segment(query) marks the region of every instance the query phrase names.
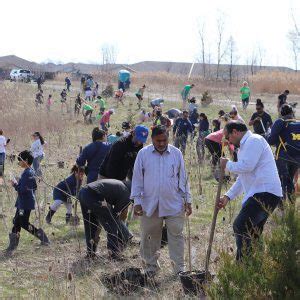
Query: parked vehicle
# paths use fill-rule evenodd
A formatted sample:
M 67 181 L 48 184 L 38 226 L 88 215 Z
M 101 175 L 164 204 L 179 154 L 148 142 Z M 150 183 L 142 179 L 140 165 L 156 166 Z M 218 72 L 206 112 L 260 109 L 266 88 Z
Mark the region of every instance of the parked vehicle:
M 30 82 L 33 75 L 30 70 L 22 69 L 13 69 L 10 73 L 10 80 L 13 81 L 19 81 Z

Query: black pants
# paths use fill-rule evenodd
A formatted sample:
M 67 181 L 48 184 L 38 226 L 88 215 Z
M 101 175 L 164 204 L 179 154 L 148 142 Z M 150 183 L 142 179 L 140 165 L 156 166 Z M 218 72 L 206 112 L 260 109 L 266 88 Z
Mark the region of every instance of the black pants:
M 276 161 L 276 163 L 283 191 L 284 199 L 289 198 L 287 199 L 292 200 L 292 195 L 295 191 L 294 181 L 294 177 L 297 171 L 300 166 L 300 157 L 288 157 L 287 155 L 287 158 L 279 157 Z
M 210 140 L 209 139 L 205 139 L 205 144 L 212 156 L 212 165 L 215 166 L 219 163 L 220 158 L 222 154 L 222 148 L 221 144 L 218 143 Z
M 13 220 L 13 224 L 12 233 L 19 233 L 21 230 L 22 227 L 24 229 L 33 235 L 36 235 L 36 233 L 38 229 L 33 225 L 29 222 L 30 214 L 31 214 L 31 210 L 21 210 L 17 209 L 15 216 Z
M 123 221 L 121 221 L 118 215 L 122 210 L 128 206 L 130 202 L 124 203 L 119 203 L 112 208 L 109 204 L 106 206 L 102 206 L 104 198 L 98 193 L 87 187 L 83 187 L 80 191 L 79 196 L 80 203 L 83 216 L 87 248 L 87 252 L 91 253 L 95 252 L 99 238 L 100 229 L 100 225 L 104 228 L 107 233 L 107 248 L 114 253 L 119 253 L 127 242 L 131 235 Z
M 280 202 L 280 197 L 274 195 L 270 193 L 258 193 L 248 199 L 242 208 L 235 220 L 233 224 L 233 229 L 235 234 L 237 250 L 236 259 L 239 260 L 242 258 L 244 250 L 248 255 L 251 251 L 252 241 L 259 238 L 263 230 L 264 225 L 266 222 L 269 216 L 274 210 Z

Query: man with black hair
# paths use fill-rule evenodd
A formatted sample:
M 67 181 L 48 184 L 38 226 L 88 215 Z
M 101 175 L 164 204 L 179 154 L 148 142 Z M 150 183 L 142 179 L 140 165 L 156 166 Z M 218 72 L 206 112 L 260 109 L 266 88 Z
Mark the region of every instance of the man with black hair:
M 249 126 L 253 126 L 254 132 L 255 133 L 264 136 L 266 136 L 267 133 L 272 126 L 273 123 L 270 115 L 264 111 L 264 105 L 261 100 L 262 99 L 257 99 L 256 104 L 256 112 L 252 115 L 250 120 L 249 122 Z
M 24 169 L 18 182 L 16 179 L 11 180 L 12 185 L 18 193 L 16 204 L 15 203 L 16 211 L 15 216 L 13 220 L 13 227 L 11 232 L 9 235 L 9 245 L 6 251 L 7 256 L 12 254 L 12 253 L 17 247 L 19 243 L 21 229 L 24 229 L 36 237 L 40 240 L 42 245 L 49 245 L 50 243 L 45 233 L 42 229 L 38 229 L 33 225 L 29 222 L 31 211 L 35 209 L 35 192 L 37 188 L 36 181 L 34 175 L 34 171 L 31 167 L 33 161 L 33 157 L 30 151 L 26 150 L 21 152 L 18 156 L 18 165 Z
M 150 276 L 154 276 L 159 267 L 158 262 L 158 252 L 161 246 L 163 222 L 167 225 L 167 230 L 170 259 L 172 260 L 175 273 L 184 271 L 184 239 L 183 235 L 184 221 L 184 211 L 189 216 L 192 212 L 190 191 L 182 153 L 175 147 L 169 144 L 167 130 L 165 126 L 155 126 L 152 131 L 152 143 L 139 151 L 134 167 L 132 183 L 131 197 L 134 201 L 134 211 L 136 215 L 141 217 L 141 245 L 140 250 L 141 256 L 146 264 L 145 271 Z
M 276 145 L 275 157 L 281 183 L 283 191 L 284 199 L 288 198 L 291 201 L 293 201 L 293 195 L 295 191 L 294 182 L 294 177 L 297 171 L 300 166 L 300 122 L 296 120 L 294 114 L 293 109 L 289 104 L 284 104 L 281 108 L 281 114 L 282 118 L 280 118 L 275 121 L 270 134 L 267 139 L 270 145 Z
M 237 249 L 236 259 L 240 260 L 244 254 L 249 254 L 251 251 L 251 244 L 253 239 L 257 239 L 261 234 L 264 226 L 269 216 L 278 205 L 282 194 L 278 173 L 272 151 L 266 140 L 261 136 L 250 132 L 245 124 L 234 121 L 225 124 L 224 133 L 225 138 L 231 143 L 240 148 L 238 154 L 238 161 L 234 162 L 224 158 L 220 158 L 220 165 L 222 169 L 226 169 L 231 172 L 238 175 L 237 180 L 225 195 L 219 199 L 218 209 L 224 208 L 227 203 L 243 193 L 242 208 L 235 220 L 233 224 L 233 229 L 235 234 Z
M 87 162 L 86 172 L 87 178 L 87 184 L 97 180 L 99 175 L 101 165 L 105 157 L 111 148 L 110 144 L 106 142 L 106 135 L 105 131 L 95 127 L 92 132 L 92 140 L 93 142 L 87 145 L 77 159 L 76 164 L 80 167 L 84 167 Z
M 281 108 L 283 105 L 287 103 L 287 97 L 289 94 L 289 90 L 285 90 L 284 93 L 283 93 L 278 96 L 278 99 L 277 108 L 280 115 Z
M 104 228 L 107 233 L 107 247 L 109 251 L 110 258 L 116 260 L 121 259 L 120 255 L 129 241 L 133 237 L 120 217 L 123 211 L 126 210 L 131 202 L 130 197 L 131 186 L 130 182 L 124 182 L 113 179 L 100 179 L 83 187 L 80 191 L 79 198 L 84 221 L 84 225 L 87 248 L 87 256 L 92 258 L 95 256 L 99 239 L 100 225 Z

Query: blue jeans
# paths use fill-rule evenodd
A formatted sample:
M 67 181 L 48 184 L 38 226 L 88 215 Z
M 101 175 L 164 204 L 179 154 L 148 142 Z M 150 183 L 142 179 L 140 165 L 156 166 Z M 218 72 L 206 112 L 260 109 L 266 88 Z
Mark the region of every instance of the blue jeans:
M 40 164 L 43 158 L 43 156 L 39 156 L 33 159 L 33 168 L 35 172 L 35 175 L 39 177 L 43 176 L 42 175 L 42 172 L 40 166 Z
M 233 228 L 235 236 L 237 249 L 236 260 L 241 260 L 245 250 L 247 255 L 251 253 L 252 241 L 257 240 L 260 236 L 263 230 L 264 225 L 266 222 L 269 216 L 274 210 L 280 202 L 280 197 L 270 193 L 258 193 L 249 198 L 243 206 L 241 210 L 235 220 L 233 224 Z
M 3 176 L 4 175 L 4 171 L 5 157 L 5 153 L 0 153 L 0 176 Z
M 85 234 L 88 253 L 96 253 L 97 245 L 99 239 L 99 235 L 101 226 L 104 228 L 107 234 L 107 248 L 114 253 L 118 253 L 121 252 L 131 236 L 129 230 L 117 215 L 121 211 L 128 206 L 130 202 L 126 203 L 120 203 L 112 208 L 110 205 L 106 206 L 102 206 L 102 204 L 104 197 L 100 194 L 87 187 L 84 187 L 80 190 L 79 197 L 84 223 Z

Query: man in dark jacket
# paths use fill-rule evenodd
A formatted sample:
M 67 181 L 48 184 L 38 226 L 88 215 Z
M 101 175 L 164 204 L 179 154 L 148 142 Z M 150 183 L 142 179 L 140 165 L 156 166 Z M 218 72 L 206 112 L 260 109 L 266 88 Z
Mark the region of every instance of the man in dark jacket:
M 123 222 L 120 218 L 122 211 L 126 209 L 130 203 L 130 195 L 131 187 L 130 182 L 123 182 L 119 180 L 111 179 L 100 179 L 83 187 L 80 191 L 79 196 L 84 222 L 85 233 L 87 248 L 87 253 L 88 257 L 94 257 L 97 249 L 99 238 L 100 225 L 104 228 L 107 233 L 107 247 L 109 251 L 110 258 L 115 259 L 120 259 L 120 254 L 132 236 Z
M 76 164 L 80 167 L 84 167 L 87 162 L 86 172 L 87 176 L 87 184 L 97 180 L 98 178 L 100 167 L 105 157 L 109 151 L 112 146 L 108 143 L 104 142 L 106 138 L 106 134 L 104 130 L 102 130 L 97 127 L 95 127 L 92 132 L 92 138 L 93 142 L 87 145 L 77 159 Z
M 285 200 L 287 196 L 289 200 L 293 200 L 293 195 L 295 191 L 294 182 L 293 182 L 295 174 L 300 166 L 300 122 L 295 120 L 293 109 L 290 105 L 285 104 L 281 107 L 281 111 L 280 111 L 282 118 L 277 119 L 274 123 L 272 127 L 271 132 L 267 139 L 270 145 L 276 145 L 275 158 L 278 171 L 281 182 L 284 198 Z
M 182 117 L 177 119 L 173 127 L 174 145 L 176 147 L 182 151 L 183 155 L 185 154 L 186 144 L 188 136 L 188 134 L 192 134 L 193 130 L 193 127 L 188 117 L 189 116 L 188 111 L 183 111 L 183 115 Z
M 139 150 L 143 148 L 143 144 L 147 142 L 146 141 L 148 136 L 148 128 L 142 125 L 138 125 L 132 132 L 128 137 L 122 138 L 113 144 L 109 152 L 106 156 L 101 166 L 100 171 L 100 175 L 104 178 L 109 178 L 121 180 L 125 180 L 127 176 L 130 180 L 132 176 L 132 171 L 137 154 Z
M 13 220 L 13 227 L 11 232 L 9 235 L 9 240 L 10 242 L 8 247 L 6 250 L 6 254 L 9 255 L 16 249 L 19 243 L 21 228 L 25 229 L 27 231 L 39 239 L 43 245 L 47 245 L 50 243 L 46 235 L 42 229 L 38 229 L 33 225 L 29 221 L 31 211 L 35 209 L 35 192 L 37 188 L 34 171 L 31 167 L 33 161 L 33 157 L 30 151 L 25 150 L 21 152 L 18 156 L 18 165 L 24 170 L 18 182 L 16 179 L 10 181 L 12 185 L 18 193 L 16 204 L 15 203 L 16 211 L 15 216 Z

